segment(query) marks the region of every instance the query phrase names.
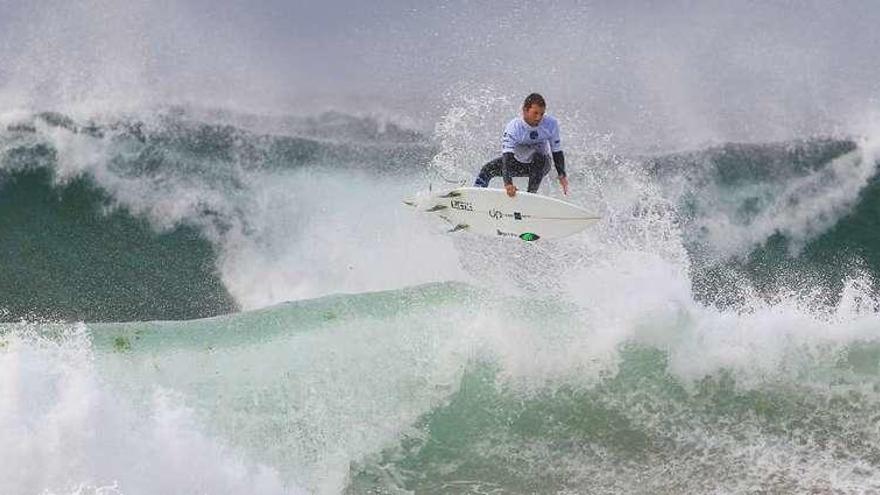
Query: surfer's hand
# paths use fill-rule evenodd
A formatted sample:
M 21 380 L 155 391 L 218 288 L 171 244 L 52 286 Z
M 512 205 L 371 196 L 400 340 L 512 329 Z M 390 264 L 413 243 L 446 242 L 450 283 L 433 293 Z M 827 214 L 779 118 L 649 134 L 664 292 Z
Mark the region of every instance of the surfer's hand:
M 508 196 L 513 198 L 516 194 L 517 189 L 515 185 L 513 184 L 505 184 L 505 188 Z
M 567 176 L 560 176 L 559 178 L 559 182 L 563 190 L 564 195 L 568 195 L 568 191 L 569 185 L 568 181 Z

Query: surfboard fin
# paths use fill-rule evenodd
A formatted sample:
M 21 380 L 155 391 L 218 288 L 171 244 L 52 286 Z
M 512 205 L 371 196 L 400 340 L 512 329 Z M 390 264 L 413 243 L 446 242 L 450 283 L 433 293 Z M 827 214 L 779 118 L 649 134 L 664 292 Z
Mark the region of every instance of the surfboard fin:
M 466 229 L 469 227 L 467 224 L 458 224 L 448 231 L 448 233 L 451 233 Z

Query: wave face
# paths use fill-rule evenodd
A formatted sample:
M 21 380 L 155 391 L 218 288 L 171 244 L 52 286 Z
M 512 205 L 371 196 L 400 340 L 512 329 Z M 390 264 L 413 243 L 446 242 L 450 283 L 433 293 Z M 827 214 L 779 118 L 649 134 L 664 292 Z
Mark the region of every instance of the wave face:
M 432 184 L 470 179 L 477 166 L 494 154 L 486 124 L 507 103 L 488 97 L 452 107 L 430 137 L 378 118 L 331 113 L 309 118 L 264 116 L 181 108 L 86 119 L 55 113 L 6 114 L 0 134 L 0 316 L 0 438 L 1 493 L 738 493 L 750 491 L 856 493 L 880 490 L 880 432 L 875 428 L 880 386 L 880 339 L 876 281 L 880 272 L 880 244 L 873 235 L 878 200 L 876 144 L 863 138 L 816 138 L 759 144 L 730 143 L 682 153 L 626 156 L 575 143 L 568 148 L 573 200 L 603 217 L 594 228 L 556 243 L 517 243 L 446 233 L 447 227 L 404 209 L 399 200 Z M 542 192 L 557 194 L 549 179 Z
M 730 305 L 746 297 L 742 288 L 755 288 L 768 299 L 789 292 L 820 293 L 825 300 L 836 300 L 848 279 L 865 275 L 873 281 L 880 272 L 880 244 L 875 240 L 876 206 L 880 200 L 876 171 L 876 160 L 851 140 L 815 139 L 782 143 L 750 145 L 731 144 L 701 151 L 651 158 L 647 164 L 669 195 L 675 198 L 692 262 L 695 290 L 704 300 Z
M 56 113 L 42 113 L 12 120 L 0 135 L 0 223 L 4 233 L 0 243 L 6 256 L 0 271 L 2 320 L 15 321 L 21 318 L 104 321 L 196 318 L 226 313 L 241 307 L 225 285 L 219 258 L 228 252 L 234 236 L 247 236 L 260 219 L 244 209 L 260 200 L 262 182 L 296 173 L 304 167 L 330 164 L 337 169 L 369 167 L 385 175 L 424 159 L 425 147 L 418 145 L 418 135 L 389 125 L 381 129 L 377 122 L 332 113 L 313 119 L 273 121 L 272 126 L 307 137 L 285 137 L 249 132 L 235 126 L 194 121 L 181 109 L 173 109 L 143 120 L 76 123 L 72 118 Z
M 213 247 L 193 229 L 181 226 L 164 233 L 155 233 L 147 223 L 119 209 L 105 215 L 101 213 L 108 202 L 107 196 L 86 179 L 77 179 L 56 188 L 47 169 L 2 174 L 0 226 L 5 234 L 0 242 L 6 256 L 0 271 L 0 293 L 4 294 L 4 319 L 39 318 L 68 320 L 107 321 L 197 318 L 235 310 L 236 306 L 216 274 Z

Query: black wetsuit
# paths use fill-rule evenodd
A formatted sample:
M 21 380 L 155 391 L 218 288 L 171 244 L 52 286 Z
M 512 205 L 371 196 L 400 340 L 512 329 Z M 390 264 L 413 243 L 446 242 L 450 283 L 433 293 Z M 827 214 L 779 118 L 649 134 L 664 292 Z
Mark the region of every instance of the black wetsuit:
M 551 160 L 549 156 L 535 152 L 531 163 L 522 163 L 515 159 L 513 152 L 506 152 L 501 156 L 485 164 L 479 173 L 474 185 L 478 187 L 488 187 L 490 180 L 494 177 L 503 176 L 505 185 L 512 184 L 512 177 L 529 177 L 527 192 L 533 193 L 537 191 L 544 177 L 550 171 Z M 552 153 L 552 161 L 560 177 L 565 176 L 564 161 L 564 155 L 562 151 Z

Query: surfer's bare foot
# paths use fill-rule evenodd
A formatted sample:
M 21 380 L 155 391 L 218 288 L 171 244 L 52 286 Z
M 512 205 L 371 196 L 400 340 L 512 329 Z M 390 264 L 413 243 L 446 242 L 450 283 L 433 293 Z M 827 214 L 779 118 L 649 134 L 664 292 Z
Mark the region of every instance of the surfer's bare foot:
M 508 196 L 513 198 L 516 194 L 517 189 L 515 185 L 513 184 L 506 184 L 505 187 Z

